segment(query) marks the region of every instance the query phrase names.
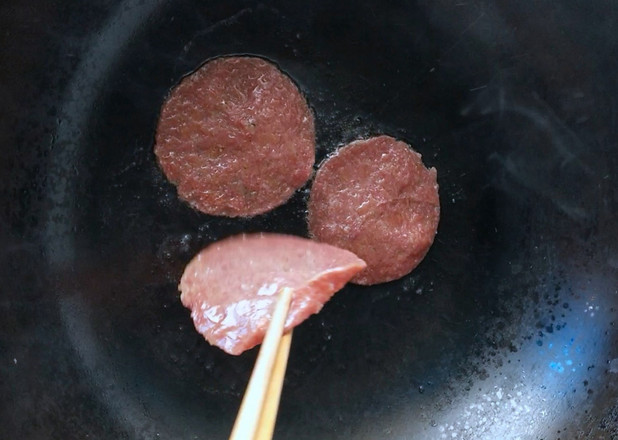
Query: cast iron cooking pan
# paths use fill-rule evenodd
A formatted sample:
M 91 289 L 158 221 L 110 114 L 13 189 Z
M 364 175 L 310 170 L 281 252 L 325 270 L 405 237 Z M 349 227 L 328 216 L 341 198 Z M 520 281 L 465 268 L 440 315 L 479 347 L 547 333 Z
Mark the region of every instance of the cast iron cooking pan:
M 172 86 L 207 59 L 224 54 L 255 54 L 272 60 L 295 80 L 316 114 L 318 162 L 342 143 L 383 132 L 411 143 L 438 172 L 442 212 L 437 239 L 421 266 L 404 279 L 372 287 L 349 286 L 295 332 L 275 439 L 618 439 L 618 336 L 616 332 L 618 289 L 618 10 L 613 2 L 411 1 L 183 1 L 104 0 L 92 1 L 5 1 L 1 7 L 0 230 L 0 439 L 227 439 L 256 355 L 256 349 L 234 358 L 207 344 L 195 330 L 175 288 L 184 266 L 197 251 L 214 240 L 244 231 L 273 231 L 306 235 L 305 208 L 309 185 L 275 211 L 250 219 L 215 218 L 196 212 L 180 201 L 156 164 L 152 148 L 160 104 Z

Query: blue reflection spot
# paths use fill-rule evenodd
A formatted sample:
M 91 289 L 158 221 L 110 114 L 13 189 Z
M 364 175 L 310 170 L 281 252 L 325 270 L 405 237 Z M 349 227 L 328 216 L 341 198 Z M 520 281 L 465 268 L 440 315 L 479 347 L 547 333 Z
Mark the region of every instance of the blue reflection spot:
M 561 363 L 562 362 L 552 362 L 554 361 L 550 362 L 549 367 L 553 370 L 559 372 L 557 373 L 562 373 L 564 372 L 564 368 Z
M 572 360 L 571 359 L 567 359 L 569 360 L 566 360 L 565 364 L 569 366 L 573 364 Z
M 551 349 L 553 348 L 553 343 L 549 343 L 548 348 Z

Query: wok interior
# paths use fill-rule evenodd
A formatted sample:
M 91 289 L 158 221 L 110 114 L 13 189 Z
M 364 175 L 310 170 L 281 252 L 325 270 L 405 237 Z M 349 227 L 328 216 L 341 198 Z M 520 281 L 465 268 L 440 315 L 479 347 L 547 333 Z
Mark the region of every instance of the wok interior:
M 617 85 L 598 68 L 609 43 L 594 52 L 560 32 L 562 25 L 584 35 L 580 16 L 598 18 L 596 10 L 543 6 L 556 14 L 548 15 L 507 4 L 418 5 L 390 2 L 241 3 L 168 3 L 160 6 L 118 2 L 118 8 L 99 23 L 63 87 L 51 144 L 36 160 L 44 176 L 31 191 L 37 194 L 27 208 L 36 221 L 27 227 L 33 252 L 16 240 L 18 250 L 5 253 L 9 266 L 2 272 L 15 313 L 4 327 L 21 334 L 17 342 L 4 344 L 15 363 L 5 369 L 11 380 L 1 387 L 25 413 L 11 414 L 8 432 L 38 435 L 49 430 L 58 438 L 77 438 L 86 433 L 105 438 L 226 438 L 257 353 L 256 349 L 234 358 L 206 344 L 178 299 L 177 284 L 186 262 L 207 243 L 239 232 L 268 231 L 307 235 L 305 219 L 309 185 L 273 212 L 246 220 L 203 216 L 181 201 L 156 165 L 152 147 L 159 108 L 171 86 L 205 60 L 223 54 L 256 54 L 274 61 L 297 82 L 316 115 L 318 163 L 340 144 L 383 132 L 409 142 L 439 174 L 441 219 L 435 243 L 419 267 L 401 280 L 370 287 L 349 285 L 295 332 L 275 438 L 439 438 L 456 433 L 462 438 L 513 438 L 517 435 L 553 435 L 558 431 L 609 432 L 617 394 L 611 360 L 618 355 L 613 323 L 616 316 L 616 145 L 608 141 L 611 114 L 597 111 L 608 97 L 599 91 Z M 37 423 L 24 426 L 35 411 Z M 589 38 L 598 41 L 601 27 Z

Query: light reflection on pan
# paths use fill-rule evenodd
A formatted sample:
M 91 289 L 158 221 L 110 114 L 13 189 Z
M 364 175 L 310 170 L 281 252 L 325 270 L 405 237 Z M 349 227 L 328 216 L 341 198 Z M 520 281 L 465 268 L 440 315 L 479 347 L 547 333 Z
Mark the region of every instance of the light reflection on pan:
M 489 347 L 479 356 L 473 356 L 465 361 L 471 369 L 486 371 L 483 377 L 473 379 L 464 390 L 460 378 L 452 377 L 451 382 L 432 395 L 426 391 L 422 406 L 417 402 L 406 411 L 402 411 L 392 417 L 389 432 L 394 438 L 509 440 L 522 440 L 530 438 L 550 438 L 572 424 L 574 411 L 585 412 L 592 404 L 591 395 L 603 392 L 606 385 L 602 371 L 613 376 L 617 373 L 611 369 L 607 353 L 611 351 L 611 339 L 607 330 L 613 317 L 612 286 L 607 278 L 600 274 L 595 278 L 580 281 L 574 277 L 564 285 L 553 302 L 553 307 L 539 313 L 539 307 L 529 304 L 519 322 L 513 323 L 511 329 L 498 328 L 498 322 L 489 332 L 513 332 L 521 335 L 528 334 L 518 350 L 504 350 L 497 355 L 501 360 L 495 363 L 496 353 Z M 380 433 L 369 429 L 365 439 L 376 438 Z M 551 287 L 548 297 L 554 298 L 555 289 Z M 575 433 L 564 433 L 564 439 Z

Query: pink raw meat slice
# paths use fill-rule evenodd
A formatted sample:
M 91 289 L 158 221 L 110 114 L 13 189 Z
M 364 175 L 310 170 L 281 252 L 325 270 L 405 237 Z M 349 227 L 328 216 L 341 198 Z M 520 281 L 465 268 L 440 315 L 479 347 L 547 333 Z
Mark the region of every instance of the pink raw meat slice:
M 424 166 L 420 155 L 403 142 L 388 136 L 381 136 L 353 142 L 340 149 L 320 166 L 312 186 L 308 208 L 308 224 L 310 233 L 316 240 L 349 250 L 367 262 L 367 268 L 353 278 L 351 282 L 367 285 L 390 281 L 404 276 L 418 265 L 432 244 L 437 228 L 440 210 L 436 172 L 434 168 L 428 169 Z
M 237 355 L 262 342 L 279 292 L 286 286 L 294 291 L 285 327 L 289 331 L 313 314 L 318 313 L 324 304 L 354 276 L 366 266 L 363 261 L 350 252 L 333 246 L 294 236 L 262 233 L 235 236 L 214 243 L 204 249 L 188 264 L 180 281 L 181 301 L 190 310 L 196 328 L 210 344 L 215 345 L 231 354 Z

